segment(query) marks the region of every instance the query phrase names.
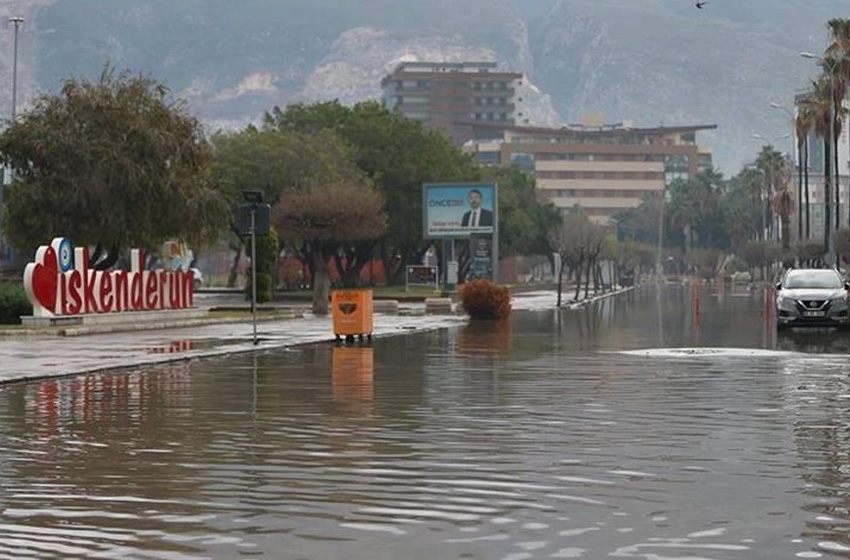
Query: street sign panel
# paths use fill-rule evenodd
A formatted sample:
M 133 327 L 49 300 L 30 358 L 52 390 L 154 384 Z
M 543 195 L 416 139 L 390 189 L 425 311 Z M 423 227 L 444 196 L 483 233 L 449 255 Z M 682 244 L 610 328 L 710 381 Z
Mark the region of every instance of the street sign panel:
M 270 213 L 271 207 L 269 204 L 257 203 L 244 203 L 239 205 L 238 210 L 238 232 L 243 236 L 252 234 L 252 213 L 254 213 L 254 229 L 257 235 L 267 235 L 270 230 Z

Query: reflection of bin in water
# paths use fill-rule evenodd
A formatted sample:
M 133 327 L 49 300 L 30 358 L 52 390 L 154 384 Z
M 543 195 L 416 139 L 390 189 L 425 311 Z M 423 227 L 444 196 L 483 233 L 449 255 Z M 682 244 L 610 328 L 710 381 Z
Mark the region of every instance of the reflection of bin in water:
M 371 290 L 335 290 L 332 295 L 332 308 L 334 333 L 339 340 L 343 336 L 351 340 L 356 336 L 361 339 L 365 336 L 370 340 L 373 332 L 373 294 Z
M 332 393 L 334 401 L 351 405 L 371 401 L 373 395 L 374 360 L 372 347 L 334 347 L 333 352 L 332 385 Z

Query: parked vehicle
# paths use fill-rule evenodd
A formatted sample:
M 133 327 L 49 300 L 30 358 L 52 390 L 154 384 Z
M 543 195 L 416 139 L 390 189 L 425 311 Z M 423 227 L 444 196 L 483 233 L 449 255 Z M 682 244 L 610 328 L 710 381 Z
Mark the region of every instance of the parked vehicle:
M 787 272 L 776 286 L 776 321 L 779 329 L 801 326 L 832 326 L 850 329 L 850 308 L 848 304 L 848 292 L 850 286 L 836 270 L 824 269 L 795 269 Z
M 203 286 L 204 280 L 203 273 L 197 268 L 190 268 L 193 275 L 193 283 L 195 290 Z

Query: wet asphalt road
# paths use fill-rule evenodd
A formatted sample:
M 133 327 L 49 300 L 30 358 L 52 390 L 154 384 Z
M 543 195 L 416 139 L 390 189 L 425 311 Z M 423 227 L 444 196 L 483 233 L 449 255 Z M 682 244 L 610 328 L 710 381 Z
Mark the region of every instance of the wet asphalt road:
M 115 373 L 0 387 L 0 558 L 283 558 L 287 559 L 580 558 L 706 559 L 850 557 L 850 360 L 850 333 L 819 331 L 776 335 L 763 292 L 702 293 L 698 301 L 688 288 L 669 287 L 659 292 L 648 288 L 580 311 L 522 310 L 508 324 L 463 326 L 378 340 L 370 347 L 315 346 Z

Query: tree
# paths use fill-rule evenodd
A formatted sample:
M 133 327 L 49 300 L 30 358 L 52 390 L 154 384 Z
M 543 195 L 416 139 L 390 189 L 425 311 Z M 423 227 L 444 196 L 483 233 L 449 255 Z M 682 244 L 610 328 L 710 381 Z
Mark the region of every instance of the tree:
M 761 195 L 763 209 L 764 239 L 773 238 L 774 222 L 773 215 L 774 211 L 773 200 L 777 192 L 777 187 L 778 179 L 785 166 L 785 162 L 780 152 L 775 149 L 772 145 L 768 144 L 763 146 L 757 157 L 755 162 L 756 168 L 760 170 L 764 179 L 764 186 Z
M 798 155 L 798 179 L 799 183 L 798 196 L 798 206 L 802 211 L 802 203 L 805 199 L 805 226 L 803 226 L 803 214 L 800 210 L 798 218 L 799 226 L 798 231 L 800 239 L 810 239 L 810 212 L 809 169 L 809 138 L 814 122 L 814 116 L 808 103 L 799 103 L 797 114 L 794 121 Z
M 699 202 L 697 200 L 689 182 L 683 179 L 675 179 L 666 187 L 669 194 L 668 213 L 671 224 L 682 231 L 683 241 L 683 248 L 686 254 L 692 249 L 693 245 L 692 233 L 697 218 Z
M 383 195 L 388 223 L 387 235 L 382 241 L 380 249 L 385 266 L 393 281 L 401 281 L 406 266 L 424 249 L 422 234 L 422 183 L 434 182 L 478 181 L 482 173 L 469 156 L 462 153 L 441 133 L 425 129 L 420 122 L 406 119 L 375 101 L 362 102 L 349 109 L 334 101 L 312 105 L 293 105 L 282 110 L 276 107 L 265 116 L 265 126 L 280 130 L 298 130 L 310 133 L 322 130 L 334 130 L 350 145 L 356 163 Z
M 520 169 L 496 167 L 483 169 L 482 180 L 498 184 L 500 256 L 523 255 L 549 255 L 552 251 L 549 242 L 549 232 L 561 223 L 561 217 L 557 208 L 552 203 L 539 200 L 534 175 Z
M 729 181 L 729 186 L 725 198 L 722 225 L 728 236 L 731 248 L 737 251 L 750 242 L 758 240 L 762 237 L 764 228 L 763 221 L 763 209 L 761 201 L 764 184 L 764 177 L 760 170 L 752 166 L 744 169 Z
M 271 228 L 268 234 L 257 236 L 256 244 L 255 248 L 256 252 L 257 292 L 257 302 L 260 303 L 271 301 L 273 292 L 273 268 L 277 260 L 279 252 L 279 242 L 278 235 L 274 228 Z M 246 298 L 250 300 L 252 298 L 253 286 L 251 275 L 254 267 L 252 266 L 248 271 L 249 280 L 246 284 L 245 288 Z
M 698 228 L 700 246 L 706 248 L 714 246 L 714 241 L 723 236 L 725 232 L 718 226 L 722 223 L 718 216 L 722 210 L 721 205 L 725 187 L 724 175 L 712 167 L 701 171 L 697 175 L 690 183 L 690 188 L 694 191 L 694 195 L 697 205 L 697 215 L 696 224 Z
M 578 300 L 580 296 L 582 281 L 586 274 L 585 296 L 587 296 L 588 284 L 595 265 L 595 260 L 602 251 L 605 235 L 602 227 L 590 222 L 586 214 L 579 207 L 569 212 L 563 219 L 561 225 L 555 228 L 550 232 L 549 243 L 560 254 L 562 261 L 562 268 L 559 272 L 558 287 L 558 303 L 560 307 L 563 277 L 563 264 L 575 273 L 576 289 L 574 300 Z
M 845 92 L 850 88 L 850 19 L 840 18 L 835 18 L 828 21 L 827 26 L 830 32 L 831 41 L 825 51 L 824 59 L 833 61 L 832 75 L 836 85 L 834 93 L 835 98 L 838 102 L 836 106 L 841 107 Z M 848 223 L 850 223 L 850 212 L 848 212 Z M 840 126 L 837 130 L 841 130 Z
M 780 218 L 781 230 L 781 240 L 783 250 L 787 252 L 790 250 L 791 236 L 790 217 L 794 211 L 794 197 L 790 182 L 791 174 L 790 167 L 784 163 L 776 178 L 776 192 L 772 201 L 774 213 Z
M 312 261 L 313 273 L 313 312 L 321 315 L 328 314 L 328 263 L 343 247 L 359 241 L 378 238 L 385 234 L 387 221 L 383 211 L 383 199 L 380 193 L 366 181 L 339 181 L 331 183 L 312 182 L 296 189 L 285 190 L 274 213 L 274 221 L 281 234 L 302 240 Z
M 830 132 L 830 125 L 832 108 L 830 98 L 833 93 L 829 78 L 822 77 L 812 82 L 813 88 L 812 93 L 804 98 L 800 104 L 803 110 L 809 114 L 816 134 L 824 140 L 824 230 L 823 234 L 824 252 L 828 251 L 831 228 L 831 211 L 832 207 L 831 186 L 831 154 L 832 140 Z
M 32 249 L 56 236 L 67 236 L 80 245 L 109 244 L 117 257 L 117 248 L 135 246 L 150 250 L 170 238 L 182 239 L 197 247 L 216 237 L 229 212 L 222 196 L 211 187 L 210 173 L 211 153 L 198 120 L 189 114 L 182 102 L 169 100 L 167 87 L 149 77 L 116 72 L 107 66 L 97 81 L 70 78 L 64 81 L 59 95 L 41 95 L 30 110 L 0 135 L 0 157 L 14 172 L 14 180 L 7 191 L 5 233 L 19 249 Z
M 232 207 L 241 202 L 243 190 L 258 190 L 263 192 L 265 199 L 276 205 L 284 191 L 312 182 L 358 181 L 363 174 L 353 161 L 351 151 L 347 144 L 332 130 L 307 131 L 248 126 L 244 130 L 226 134 L 220 133 L 213 136 L 212 143 L 214 159 L 213 174 L 217 187 L 227 199 Z M 235 253 L 228 284 L 234 287 L 237 277 L 237 265 L 243 246 L 242 240 L 235 233 L 234 212 L 229 221 L 232 232 L 227 237 L 229 246 Z M 292 249 L 297 253 L 302 248 L 297 246 Z

